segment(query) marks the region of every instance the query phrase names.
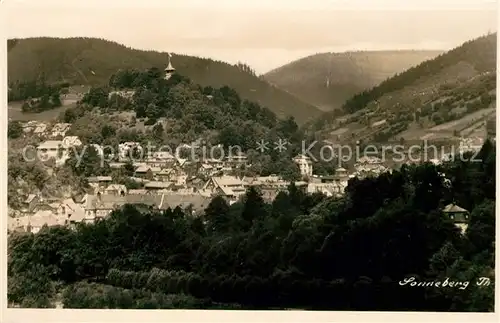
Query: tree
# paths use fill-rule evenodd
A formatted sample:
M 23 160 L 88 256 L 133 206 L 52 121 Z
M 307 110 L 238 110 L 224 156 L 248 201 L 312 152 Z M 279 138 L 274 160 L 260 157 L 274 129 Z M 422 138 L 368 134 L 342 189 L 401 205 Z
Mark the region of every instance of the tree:
M 70 153 L 70 158 L 66 161 L 66 165 L 70 167 L 77 176 L 84 177 L 96 176 L 108 173 L 109 165 L 104 160 L 98 153 L 96 149 L 92 146 L 84 146 L 80 149 L 74 148 Z
M 8 138 L 11 139 L 15 139 L 21 137 L 23 133 L 23 129 L 21 123 L 18 121 L 9 121 L 8 126 Z
M 267 212 L 263 198 L 261 192 L 257 188 L 252 186 L 247 191 L 244 198 L 244 205 L 243 210 L 241 216 L 245 223 L 245 227 L 248 228 L 251 226 L 254 220 L 265 217 Z

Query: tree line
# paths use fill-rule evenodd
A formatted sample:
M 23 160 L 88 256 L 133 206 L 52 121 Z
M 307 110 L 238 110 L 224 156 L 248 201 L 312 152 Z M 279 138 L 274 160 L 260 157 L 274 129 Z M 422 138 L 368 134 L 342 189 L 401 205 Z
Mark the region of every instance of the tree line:
M 22 112 L 40 112 L 58 107 L 62 105 L 61 98 L 61 91 L 69 86 L 69 84 L 48 84 L 42 74 L 38 79 L 24 82 L 18 81 L 9 83 L 8 101 L 24 101 L 22 107 Z

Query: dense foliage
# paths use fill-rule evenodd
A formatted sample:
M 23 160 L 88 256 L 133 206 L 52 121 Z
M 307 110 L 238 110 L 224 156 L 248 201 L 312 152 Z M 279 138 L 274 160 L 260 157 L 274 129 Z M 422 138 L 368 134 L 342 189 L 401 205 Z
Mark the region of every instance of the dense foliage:
M 230 206 L 220 197 L 214 198 L 201 217 L 186 215 L 180 208 L 159 212 L 141 213 L 136 207 L 126 206 L 94 224 L 81 224 L 74 229 L 59 227 L 44 228 L 37 234 L 13 234 L 9 236 L 9 301 L 24 304 L 35 303 L 40 306 L 54 301 L 54 293 L 62 289 L 62 301 L 69 307 L 143 308 L 212 307 L 213 303 L 239 304 L 244 308 L 295 308 L 340 310 L 493 311 L 494 286 L 476 286 L 478 277 L 488 277 L 493 280 L 495 224 L 495 147 L 488 141 L 477 157 L 481 162 L 455 160 L 441 166 L 429 164 L 410 166 L 377 177 L 351 181 L 343 198 L 327 198 L 321 195 L 306 195 L 293 184 L 270 204 L 265 203 L 258 189 L 250 187 L 243 200 Z M 467 289 L 401 286 L 399 282 L 409 276 L 421 281 L 444 280 L 471 280 Z M 441 210 L 451 201 L 471 211 L 469 227 L 464 235 Z M 89 285 L 86 281 L 102 285 Z
M 154 67 L 144 71 L 132 70 L 121 70 L 111 76 L 108 86 L 92 87 L 76 108 L 67 109 L 61 116 L 61 121 L 74 123 L 69 133 L 79 136 L 83 143 L 102 144 L 117 147 L 118 143 L 126 141 L 136 141 L 144 144 L 153 143 L 158 146 L 168 146 L 174 149 L 181 144 L 189 144 L 203 138 L 204 145 L 199 144 L 199 153 L 208 157 L 212 148 L 222 144 L 225 156 L 241 151 L 247 153 L 251 167 L 241 170 L 241 175 L 263 175 L 278 174 L 289 180 L 296 180 L 300 178 L 298 168 L 291 159 L 301 151 L 302 141 L 306 138 L 293 117 L 278 119 L 274 113 L 257 103 L 242 99 L 234 89 L 224 86 L 220 88 L 204 87 L 194 83 L 186 77 L 175 73 L 169 80 L 165 80 L 161 71 Z M 332 173 L 334 163 L 327 164 L 317 161 L 314 166 L 318 174 Z M 260 141 L 268 142 L 267 149 L 263 154 L 256 150 Z M 277 150 L 275 145 L 281 139 L 286 141 L 283 151 Z M 142 122 L 142 128 L 137 127 L 138 122 Z M 320 149 L 318 144 L 315 149 Z
M 43 75 L 38 79 L 33 81 L 21 82 L 17 81 L 9 84 L 8 101 L 24 101 L 22 108 L 22 112 L 40 112 L 61 106 L 61 90 L 65 84 L 48 84 Z
M 20 122 L 15 120 L 13 121 L 9 121 L 8 124 L 7 134 L 9 139 L 16 139 L 22 136 L 23 132 L 23 130 L 22 126 Z

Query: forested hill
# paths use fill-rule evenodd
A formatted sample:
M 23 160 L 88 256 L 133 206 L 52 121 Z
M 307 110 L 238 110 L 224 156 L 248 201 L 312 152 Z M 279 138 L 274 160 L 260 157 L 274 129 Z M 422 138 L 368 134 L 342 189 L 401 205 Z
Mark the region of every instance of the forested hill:
M 377 85 L 386 79 L 424 61 L 438 56 L 443 51 L 407 50 L 395 50 L 393 51 L 363 51 L 339 53 L 322 53 L 309 56 L 289 63 L 265 74 L 264 78 L 273 84 L 326 111 L 340 108 L 345 101 L 353 95 Z
M 445 128 L 448 132 L 446 138 L 466 136 L 485 118 L 495 118 L 494 112 L 496 99 L 496 53 L 497 47 L 496 32 L 471 40 L 431 60 L 426 61 L 386 80 L 372 88 L 354 95 L 344 103 L 341 110 L 326 113 L 316 119 L 313 128 L 325 134 L 338 133 L 359 140 L 379 138 L 385 140 L 414 139 L 419 140 L 423 137 L 436 136 L 436 131 L 442 133 Z
M 133 49 L 117 43 L 101 39 L 89 38 L 30 38 L 8 40 L 8 78 L 10 83 L 17 81 L 25 82 L 37 79 L 42 73 L 49 82 L 67 82 L 71 84 L 102 85 L 106 84 L 113 73 L 120 69 L 135 69 L 144 70 L 148 68 L 155 67 L 162 69 L 167 65 L 168 57 L 166 53 Z M 173 53 L 172 62 L 179 73 L 188 77 L 200 85 L 219 88 L 226 85 L 236 90 L 241 97 L 258 103 L 268 108 L 280 117 L 292 116 L 300 123 L 319 115 L 320 111 L 314 106 L 304 102 L 292 95 L 273 86 L 257 76 L 251 68 L 245 64 L 233 65 L 220 61 L 183 55 Z
M 424 79 L 433 79 L 438 83 L 443 83 L 451 81 L 458 81 L 462 78 L 473 77 L 485 72 L 496 71 L 496 54 L 497 48 L 496 33 L 465 42 L 460 46 L 439 56 L 434 59 L 425 61 L 420 64 L 390 78 L 370 90 L 361 93 L 354 96 L 344 104 L 343 109 L 347 112 L 354 112 L 363 108 L 370 102 L 390 93 L 395 92 L 404 88 L 417 82 L 423 83 Z

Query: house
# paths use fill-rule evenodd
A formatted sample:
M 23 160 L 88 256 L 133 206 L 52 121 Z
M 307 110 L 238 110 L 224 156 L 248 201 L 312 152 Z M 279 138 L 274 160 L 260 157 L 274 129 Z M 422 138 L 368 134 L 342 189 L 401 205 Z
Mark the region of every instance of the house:
M 179 173 L 175 178 L 175 181 L 177 186 L 185 186 L 187 183 L 187 178 L 188 178 L 187 174 L 183 173 Z
M 32 132 L 36 135 L 40 136 L 45 134 L 46 133 L 47 125 L 48 124 L 42 123 L 38 123 Z
M 311 158 L 302 154 L 300 154 L 292 159 L 299 167 L 300 172 L 303 177 L 312 177 L 313 171 L 313 167 L 312 163 Z
M 214 171 L 214 166 L 211 165 L 207 163 L 202 163 L 199 168 L 198 171 L 200 174 L 207 176 L 211 176 Z
M 202 178 L 195 176 L 191 176 L 186 179 L 186 187 L 193 190 L 194 191 L 198 191 L 202 189 L 205 183 L 205 182 Z
M 135 93 L 135 91 L 133 90 L 130 90 L 126 91 L 113 91 L 109 92 L 108 97 L 109 100 L 113 95 L 116 95 L 124 98 L 129 100 L 132 99 Z
M 28 213 L 32 212 L 40 201 L 41 200 L 39 195 L 35 194 L 29 194 L 25 201 L 24 201 L 22 206 L 23 210 L 23 212 L 28 212 Z
M 231 164 L 232 165 L 237 167 L 241 165 L 245 165 L 247 162 L 247 156 L 242 153 L 237 153 L 239 154 L 233 154 L 235 155 L 229 154 L 229 156 L 227 158 L 227 162 Z
M 323 176 L 319 177 L 319 183 L 331 183 L 335 182 L 336 178 L 337 177 L 330 175 L 326 175 L 328 176 Z M 316 180 L 312 181 L 315 182 L 316 182 Z
M 274 175 L 272 175 L 265 177 L 259 177 L 250 185 L 259 187 L 261 191 L 263 199 L 271 203 L 281 191 L 287 191 L 290 183 L 281 179 L 281 178 Z
M 323 183 L 308 183 L 306 190 L 307 194 L 321 193 L 329 197 L 334 196 L 336 197 L 341 196 L 344 194 L 345 187 L 339 183 L 335 181 L 331 182 Z
M 349 174 L 348 173 L 346 169 L 342 167 L 340 167 L 335 170 L 335 177 L 338 178 L 343 178 L 348 177 Z
M 26 232 L 29 228 L 29 216 L 15 217 L 10 217 L 9 215 L 7 223 L 7 227 L 9 232 L 19 231 L 23 232 L 22 231 Z
M 127 194 L 127 189 L 125 185 L 117 184 L 112 184 L 108 186 L 104 191 L 105 194 L 114 195 L 120 195 L 122 196 Z
M 56 165 L 60 165 L 64 164 L 69 157 L 70 151 L 73 147 L 78 146 L 82 144 L 77 136 L 70 136 L 65 138 L 62 140 L 48 140 L 42 143 L 37 147 L 38 155 L 41 160 L 48 160 L 53 157 L 56 161 Z
M 36 129 L 37 125 L 37 121 L 29 121 L 27 122 L 22 124 L 23 133 L 27 134 L 32 132 Z
M 110 162 L 109 165 L 110 168 L 115 169 L 119 169 L 125 166 L 126 163 L 120 162 Z
M 160 172 L 157 173 L 156 176 L 160 181 L 168 181 L 172 180 L 175 175 L 175 171 L 172 169 L 161 169 Z
M 112 181 L 112 177 L 110 176 L 95 176 L 93 177 L 88 177 L 87 180 L 89 184 L 94 184 L 98 186 L 104 186 L 110 184 Z
M 466 210 L 454 204 L 449 204 L 443 209 L 443 213 L 449 217 L 455 224 L 455 225 L 461 229 L 462 233 L 466 233 L 465 232 L 468 226 L 469 218 L 469 212 Z
M 202 190 L 207 190 L 211 192 L 212 195 L 221 195 L 227 197 L 231 201 L 236 201 L 240 197 L 245 194 L 246 190 L 244 183 L 236 177 L 232 176 L 220 176 L 218 177 L 211 177 L 204 186 Z
M 153 167 L 167 167 L 175 165 L 176 159 L 170 152 L 166 151 L 159 151 L 155 152 L 147 158 L 146 157 L 145 163 L 150 166 Z
M 49 226 L 62 225 L 65 223 L 58 218 L 54 212 L 47 210 L 41 210 L 32 215 L 33 216 L 28 215 L 27 225 L 25 231 L 33 233 L 38 233 L 43 226 L 45 225 Z
M 62 141 L 58 140 L 48 140 L 38 145 L 37 149 L 39 156 L 40 160 L 47 160 L 51 158 L 58 159 L 62 157 L 65 152 Z
M 378 165 L 382 163 L 382 161 L 380 158 L 376 157 L 362 156 L 362 157 L 358 159 L 356 164 L 359 165 Z
M 173 162 L 175 162 L 176 159 L 170 152 L 166 151 L 158 151 L 153 153 L 153 158 L 160 159 L 158 160 L 163 160 Z
M 138 205 L 143 205 L 161 210 L 165 210 L 167 207 L 163 204 L 164 194 L 149 194 L 109 195 L 104 194 L 100 195 L 89 195 L 84 206 L 86 221 L 94 221 L 97 219 L 106 217 L 113 211 L 127 204 Z
M 139 178 L 152 179 L 153 177 L 153 173 L 151 167 L 146 165 L 142 165 L 142 166 L 137 167 L 135 171 L 135 176 Z
M 71 127 L 71 124 L 69 123 L 56 123 L 53 127 L 51 131 L 51 137 L 64 137 Z
M 154 190 L 165 190 L 172 186 L 172 184 L 173 183 L 169 182 L 152 181 L 147 183 L 144 186 L 145 189 L 149 191 Z
M 209 158 L 211 159 L 205 159 L 204 162 L 205 163 L 212 166 L 214 170 L 222 170 L 223 166 L 224 168 L 224 163 L 222 160 L 214 158 Z
M 85 214 L 84 210 L 82 206 L 76 203 L 71 199 L 65 199 L 58 205 L 56 210 L 56 214 L 59 220 L 60 221 L 64 221 L 64 225 L 73 225 L 77 223 L 83 222 L 85 219 Z
M 459 149 L 459 152 L 461 153 L 470 152 L 480 151 L 484 143 L 483 139 L 479 137 L 473 137 L 469 138 L 461 138 Z
M 145 195 L 150 193 L 152 192 L 145 189 L 130 189 L 129 191 L 128 189 L 128 194 L 131 195 Z
M 129 179 L 135 182 L 140 184 L 144 184 L 150 181 L 150 180 L 138 177 L 132 177 L 134 176 L 130 177 L 129 178 Z

